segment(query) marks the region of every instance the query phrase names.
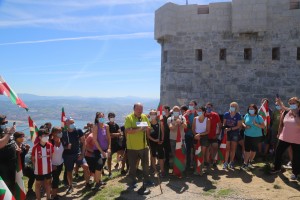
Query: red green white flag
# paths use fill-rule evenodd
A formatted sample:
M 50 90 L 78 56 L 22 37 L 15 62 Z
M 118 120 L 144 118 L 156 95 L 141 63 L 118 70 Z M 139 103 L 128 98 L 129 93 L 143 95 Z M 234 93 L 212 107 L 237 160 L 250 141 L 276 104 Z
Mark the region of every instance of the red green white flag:
M 61 120 L 61 127 L 64 131 L 65 130 L 67 129 L 66 122 L 65 124 L 66 118 L 64 108 L 65 107 L 62 107 Z
M 163 113 L 162 115 L 163 110 L 163 106 L 159 103 L 157 110 L 157 115 L 159 120 L 162 121 L 163 119 Z
M 264 132 L 266 136 L 269 132 L 270 120 L 269 109 L 268 102 L 269 101 L 265 100 L 262 105 L 258 111 L 258 114 L 261 115 L 264 121 L 265 126 L 264 131 Z
M 198 140 L 196 145 L 195 152 L 195 156 L 196 166 L 195 173 L 199 175 L 203 174 L 202 173 L 202 167 L 203 159 L 203 155 L 201 147 L 200 140 Z
M 9 86 L 1 76 L 0 77 L 0 95 L 4 95 L 8 97 L 9 99 L 10 97 L 11 102 L 14 104 L 18 105 L 18 106 L 23 108 L 27 110 L 25 111 L 28 111 L 28 107 L 26 105 L 17 95 Z
M 22 166 L 21 161 L 20 152 L 17 152 L 17 164 L 16 171 L 15 188 L 15 193 L 14 195 L 16 200 L 25 200 L 26 198 L 26 193 L 23 179 L 21 178 L 23 177 Z
M 219 147 L 218 153 L 217 154 L 219 158 L 218 160 L 223 162 L 225 161 L 226 151 L 227 133 L 226 135 L 225 133 L 222 139 L 221 143 Z
M 0 200 L 15 200 L 15 199 L 11 192 L 8 188 L 4 181 L 3 180 L 1 176 L 0 177 Z
M 184 171 L 185 167 L 185 151 L 183 143 L 182 145 L 182 140 L 181 135 L 180 128 L 178 125 L 177 136 L 176 143 L 175 154 L 173 168 L 173 174 L 179 177 L 182 177 L 182 172 Z
M 30 116 L 29 115 L 28 120 L 30 132 L 31 140 L 34 144 L 34 142 L 36 138 L 38 133 L 38 129 L 36 125 L 33 120 L 32 120 Z

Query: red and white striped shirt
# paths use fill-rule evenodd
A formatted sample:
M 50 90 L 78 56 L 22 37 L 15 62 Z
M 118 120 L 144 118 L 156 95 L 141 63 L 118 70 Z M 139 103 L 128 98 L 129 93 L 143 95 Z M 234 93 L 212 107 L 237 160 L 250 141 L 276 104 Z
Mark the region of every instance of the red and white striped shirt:
M 52 172 L 52 155 L 54 151 L 53 146 L 51 143 L 48 142 L 44 145 L 46 146 L 43 146 L 39 143 L 34 146 L 32 150 L 32 157 L 36 158 L 35 159 L 35 163 L 34 164 L 35 168 L 34 173 L 36 175 L 43 175 L 48 174 Z

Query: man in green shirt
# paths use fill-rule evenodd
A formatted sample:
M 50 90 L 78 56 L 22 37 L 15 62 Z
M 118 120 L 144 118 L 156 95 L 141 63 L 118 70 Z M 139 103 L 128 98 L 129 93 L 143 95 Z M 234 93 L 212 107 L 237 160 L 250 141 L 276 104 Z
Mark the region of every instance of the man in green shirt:
M 138 159 L 140 159 L 142 164 L 143 172 L 144 182 L 146 186 L 152 185 L 154 184 L 150 181 L 149 172 L 149 149 L 147 143 L 146 136 L 146 132 L 150 131 L 150 123 L 147 117 L 143 112 L 143 105 L 140 103 L 136 103 L 133 108 L 134 112 L 126 116 L 125 121 L 125 128 L 127 147 L 127 153 L 129 164 L 129 176 L 131 180 L 131 187 L 133 188 L 137 187 L 137 181 L 136 177 L 137 163 Z

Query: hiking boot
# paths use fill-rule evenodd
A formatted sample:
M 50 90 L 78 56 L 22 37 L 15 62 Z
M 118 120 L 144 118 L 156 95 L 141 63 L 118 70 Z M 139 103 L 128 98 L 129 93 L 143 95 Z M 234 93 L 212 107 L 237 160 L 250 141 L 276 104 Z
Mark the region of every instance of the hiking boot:
M 226 162 L 224 162 L 223 167 L 224 170 L 228 168 L 228 163 Z

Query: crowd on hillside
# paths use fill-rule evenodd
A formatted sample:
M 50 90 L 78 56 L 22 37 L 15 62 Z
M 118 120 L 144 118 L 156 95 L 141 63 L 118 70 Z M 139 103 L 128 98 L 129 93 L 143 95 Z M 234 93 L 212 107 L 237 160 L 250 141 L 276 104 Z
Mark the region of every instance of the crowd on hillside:
M 268 103 L 270 119 L 270 123 L 265 123 L 265 119 L 258 112 L 261 105 L 249 104 L 246 115 L 240 116 L 238 103 L 234 102 L 230 103 L 228 112 L 220 115 L 214 111 L 213 104 L 209 102 L 205 105 L 199 107 L 194 99 L 187 105 L 170 107 L 166 105 L 162 106 L 162 110 L 153 109 L 148 113 L 143 113 L 143 105 L 139 103 L 134 104 L 132 113 L 126 116 L 124 126 L 120 127 L 115 121 L 115 113 L 109 113 L 106 119 L 104 112 L 96 112 L 94 123 L 88 123 L 84 128 L 85 132 L 76 126 L 75 119 L 67 117 L 65 121 L 65 127 L 56 126 L 52 127 L 52 123 L 46 123 L 39 129 L 32 148 L 25 143 L 25 134 L 16 130 L 16 126 L 8 127 L 6 116 L 0 114 L 0 175 L 10 190 L 14 191 L 17 155 L 20 155 L 24 175 L 28 177 L 28 188 L 27 197 L 40 199 L 45 192 L 48 199 L 59 199 L 58 191 L 62 169 L 64 168 L 64 182 L 67 186 L 66 194 L 74 193 L 73 188 L 73 176 L 78 177 L 78 168 L 82 168 L 86 188 L 97 191 L 107 184 L 101 177 L 105 175 L 112 178 L 112 166 L 114 161 L 114 168 L 120 170 L 121 174 L 128 176 L 129 189 L 137 188 L 137 169 L 142 165 L 143 187 L 137 191 L 142 194 L 147 194 L 150 187 L 155 185 L 149 174 L 155 174 L 161 178 L 172 175 L 180 177 L 183 175 L 170 171 L 179 162 L 176 158 L 176 150 L 183 148 L 186 160 L 180 166 L 183 172 L 192 172 L 196 175 L 201 175 L 203 171 L 197 171 L 195 161 L 196 143 L 201 144 L 201 157 L 203 161 L 201 168 L 218 168 L 219 155 L 217 156 L 221 141 L 225 138 L 226 148 L 222 165 L 222 169 L 227 170 L 248 170 L 255 167 L 255 158 L 257 154 L 265 158 L 272 155 L 274 165 L 269 174 L 280 173 L 283 162 L 283 153 L 288 150 L 289 160 L 288 164 L 292 169 L 291 179 L 295 181 L 300 173 L 300 100 L 296 97 L 291 97 L 288 102 L 287 108 L 280 99 L 276 98 L 275 105 L 271 105 L 267 99 L 263 99 L 261 103 Z M 237 147 L 241 147 L 242 164 L 237 162 Z M 25 164 L 25 156 L 30 152 L 30 161 Z M 116 160 L 112 160 L 112 154 L 116 154 Z M 35 191 L 32 190 L 35 181 Z M 109 172 L 105 174 L 104 169 Z

